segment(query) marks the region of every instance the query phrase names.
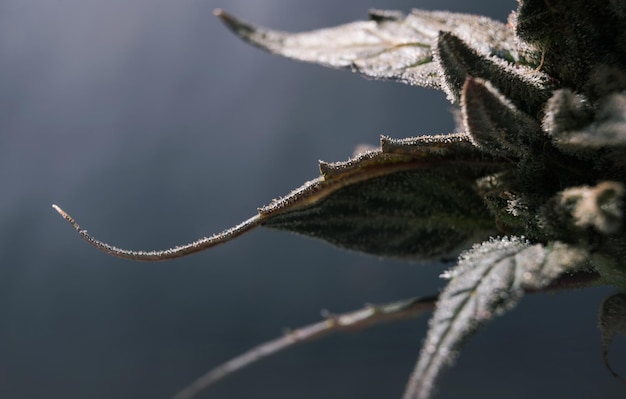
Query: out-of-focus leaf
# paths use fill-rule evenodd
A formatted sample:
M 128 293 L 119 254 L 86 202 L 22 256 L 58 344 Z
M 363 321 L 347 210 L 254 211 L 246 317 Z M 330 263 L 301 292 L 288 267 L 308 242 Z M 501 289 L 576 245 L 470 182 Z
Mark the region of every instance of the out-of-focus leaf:
M 609 94 L 599 102 L 593 121 L 589 120 L 589 112 L 580 96 L 574 95 L 571 91 L 564 89 L 555 93 L 548 103 L 547 112 L 543 122 L 544 128 L 548 130 L 556 146 L 563 151 L 585 158 L 594 159 L 600 168 L 606 169 L 611 168 L 618 169 L 622 176 L 626 168 L 626 94 L 622 93 Z M 604 152 L 602 159 L 597 159 L 598 149 Z
M 511 309 L 519 301 L 525 290 L 537 290 L 545 287 L 565 271 L 581 267 L 588 259 L 584 251 L 558 242 L 546 247 L 540 244 L 531 245 L 521 238 L 502 238 L 483 243 L 462 254 L 458 265 L 443 276 L 451 280 L 440 296 L 437 308 L 430 322 L 429 331 L 421 352 L 419 360 L 409 382 L 404 399 L 425 399 L 430 397 L 435 383 L 444 367 L 451 364 L 466 338 L 493 317 Z
M 581 130 L 592 123 L 594 115 L 590 105 L 588 99 L 581 95 L 573 92 L 572 90 L 566 88 L 554 91 L 546 105 L 542 123 L 543 129 L 551 135 L 555 137 L 555 142 L 559 145 L 559 137 L 569 132 Z
M 370 11 L 370 20 L 345 24 L 340 26 L 301 33 L 287 33 L 255 26 L 217 9 L 216 14 L 242 39 L 267 51 L 290 58 L 336 68 L 346 68 L 375 79 L 394 80 L 413 85 L 441 88 L 441 75 L 437 65 L 433 61 L 433 52 L 439 31 L 451 32 L 465 40 L 481 53 L 515 61 L 518 57 L 512 31 L 504 24 L 482 16 L 444 12 L 416 10 L 407 15 L 393 11 Z
M 601 332 L 601 340 L 602 358 L 605 365 L 612 375 L 626 383 L 626 380 L 613 370 L 608 360 L 608 350 L 616 334 L 621 334 L 626 335 L 626 294 L 622 293 L 617 293 L 605 298 L 600 307 L 599 321 L 599 325 Z
M 591 228 L 606 235 L 618 233 L 623 226 L 623 203 L 626 190 L 622 183 L 610 181 L 604 181 L 592 187 L 588 186 L 571 187 L 559 193 L 555 198 L 556 205 L 551 208 L 562 217 L 557 221 L 572 232 L 578 229 L 587 229 Z
M 507 167 L 503 162 L 484 155 L 471 144 L 466 134 L 444 136 L 431 136 L 400 140 L 383 139 L 382 149 L 364 154 L 350 161 L 321 165 L 322 177 L 306 184 L 286 197 L 260 210 L 262 216 L 270 216 L 263 222 L 264 226 L 291 231 L 323 239 L 341 247 L 374 254 L 402 258 L 430 259 L 455 256 L 477 239 L 484 240 L 497 231 L 491 215 L 478 192 L 476 179 Z

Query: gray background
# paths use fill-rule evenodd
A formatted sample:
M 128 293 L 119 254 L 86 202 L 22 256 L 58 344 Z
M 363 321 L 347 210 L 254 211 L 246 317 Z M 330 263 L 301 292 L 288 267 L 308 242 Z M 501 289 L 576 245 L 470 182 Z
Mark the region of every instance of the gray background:
M 412 7 L 482 13 L 504 21 L 515 2 L 408 1 L 254 0 L 0 0 L 0 398 L 165 398 L 213 366 L 258 343 L 281 334 L 282 329 L 319 320 L 319 310 L 348 311 L 368 302 L 380 302 L 436 292 L 443 283 L 437 276 L 446 265 L 388 261 L 340 250 L 322 242 L 275 231 L 259 230 L 217 249 L 185 259 L 155 264 L 129 262 L 102 254 L 80 240 L 49 206 L 54 202 L 64 207 L 97 237 L 126 248 L 145 249 L 165 248 L 219 231 L 253 215 L 257 207 L 317 176 L 317 160 L 344 160 L 358 143 L 376 144 L 381 133 L 395 137 L 452 131 L 455 126 L 443 93 L 389 83 L 371 82 L 351 74 L 281 59 L 247 46 L 231 35 L 211 13 L 218 6 L 255 22 L 284 30 L 304 30 L 362 19 L 370 7 L 408 10 Z M 438 398 L 623 398 L 626 390 L 601 366 L 596 316 L 598 303 L 612 289 L 530 296 L 513 312 L 493 322 L 469 342 L 456 367 L 445 375 Z M 214 387 L 207 398 L 398 398 L 425 336 L 427 317 L 354 334 L 339 335 L 298 348 L 258 364 Z M 625 344 L 621 340 L 612 354 L 616 367 L 624 371 Z

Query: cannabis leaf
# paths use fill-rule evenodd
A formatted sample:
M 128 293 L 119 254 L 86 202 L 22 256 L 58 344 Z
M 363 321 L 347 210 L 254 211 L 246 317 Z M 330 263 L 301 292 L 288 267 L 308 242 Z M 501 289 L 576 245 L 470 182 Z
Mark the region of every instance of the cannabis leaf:
M 409 381 L 404 398 L 429 398 L 435 382 L 443 367 L 451 363 L 465 339 L 493 317 L 513 308 L 527 290 L 538 290 L 544 288 L 565 271 L 580 268 L 586 261 L 587 255 L 558 242 L 543 248 L 541 244 L 531 245 L 525 240 L 515 237 L 509 238 L 505 237 L 476 245 L 470 250 L 460 256 L 458 265 L 442 275 L 451 281 L 441 294 L 425 341 L 416 367 Z
M 626 62 L 626 33 L 623 28 L 626 17 L 623 1 L 617 0 L 604 1 L 572 0 L 520 0 L 518 11 L 512 18 L 517 36 L 527 48 L 542 49 L 543 57 L 542 70 L 559 81 L 560 85 L 590 94 L 599 88 L 596 82 L 589 82 L 590 77 L 598 72 L 598 65 L 612 65 L 622 70 Z
M 492 86 L 490 82 L 472 78 L 466 78 L 462 91 L 462 100 L 463 122 L 475 145 L 483 151 L 509 158 L 516 159 L 533 155 L 538 147 L 545 146 L 548 142 L 547 137 L 541 131 L 539 124 L 525 113 L 518 110 L 507 98 L 502 95 Z
M 442 84 L 440 71 L 433 58 L 433 49 L 440 31 L 451 32 L 472 42 L 482 53 L 515 61 L 520 59 L 513 43 L 514 33 L 502 23 L 480 16 L 443 12 L 416 10 L 407 15 L 397 11 L 370 10 L 369 21 L 356 22 L 336 27 L 295 34 L 267 29 L 251 25 L 221 10 L 215 10 L 216 14 L 239 36 L 250 43 L 270 52 L 298 60 L 316 63 L 335 68 L 347 68 L 371 78 L 393 80 L 412 85 L 439 88 Z
M 450 260 L 463 251 L 456 265 L 442 276 L 451 280 L 439 296 L 423 349 L 405 392 L 405 399 L 428 399 L 443 369 L 453 361 L 466 339 L 493 317 L 511 309 L 527 293 L 611 283 L 623 291 L 606 299 L 601 308 L 602 358 L 612 374 L 621 379 L 607 361 L 608 346 L 616 332 L 624 332 L 626 277 L 626 227 L 625 219 L 626 175 L 626 22 L 626 7 L 619 1 L 520 0 L 507 25 L 481 16 L 416 10 L 406 15 L 395 11 L 370 11 L 369 20 L 303 33 L 287 33 L 254 26 L 218 9 L 215 14 L 243 40 L 282 56 L 336 68 L 350 69 L 367 77 L 441 89 L 461 110 L 460 132 L 395 140 L 382 136 L 380 148 L 370 150 L 344 162 L 320 162 L 320 176 L 259 210 L 255 216 L 218 234 L 164 251 L 127 251 L 94 239 L 57 205 L 53 206 L 89 243 L 110 254 L 137 260 L 163 260 L 187 255 L 229 241 L 260 225 L 323 239 L 343 248 L 388 257 Z M 290 346 L 336 330 L 367 325 L 394 318 L 410 317 L 433 306 L 434 296 L 419 300 L 408 300 L 329 317 L 326 321 L 296 330 L 297 334 L 265 343 L 205 375 L 179 396 L 186 398 L 240 368 Z
M 258 214 L 235 227 L 187 245 L 164 251 L 126 251 L 96 240 L 87 234 L 70 216 L 55 205 L 55 209 L 65 217 L 87 241 L 108 253 L 137 260 L 155 260 L 175 258 L 205 249 L 230 240 L 260 225 L 299 233 L 323 239 L 342 247 L 374 254 L 403 258 L 427 259 L 451 256 L 477 240 L 485 239 L 496 232 L 496 227 L 479 194 L 476 178 L 507 168 L 503 162 L 483 154 L 474 147 L 466 134 L 439 136 L 423 136 L 412 139 L 396 140 L 382 137 L 380 149 L 364 153 L 346 162 L 320 163 L 321 177 L 311 181 L 287 195 L 260 209 Z
M 352 161 L 321 165 L 323 180 L 317 183 L 326 187 L 312 205 L 304 192 L 314 187 L 309 186 L 261 210 L 273 216 L 263 223 L 267 227 L 288 230 L 324 239 L 339 246 L 379 255 L 425 259 L 446 257 L 455 254 L 477 239 L 485 239 L 497 229 L 479 195 L 476 179 L 484 174 L 503 170 L 503 162 L 483 155 L 472 146 L 467 135 L 427 136 L 401 141 L 383 138 L 381 150 L 364 154 Z M 341 187 L 331 188 L 332 182 L 341 182 Z M 300 206 L 301 201 L 307 206 Z

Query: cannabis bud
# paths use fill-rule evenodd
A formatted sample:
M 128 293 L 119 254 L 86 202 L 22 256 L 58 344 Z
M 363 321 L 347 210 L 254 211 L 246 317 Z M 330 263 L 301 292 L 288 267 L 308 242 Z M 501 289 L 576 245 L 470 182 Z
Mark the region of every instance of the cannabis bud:
M 607 368 L 617 376 L 607 361 L 607 349 L 614 335 L 626 331 L 626 225 L 624 221 L 626 179 L 626 7 L 621 0 L 521 0 L 506 24 L 480 16 L 415 10 L 408 14 L 392 11 L 370 10 L 369 20 L 303 33 L 285 33 L 254 26 L 219 10 L 214 13 L 240 38 L 272 53 L 299 60 L 352 71 L 368 77 L 443 90 L 450 101 L 460 107 L 463 122 L 456 133 L 399 139 L 382 137 L 380 146 L 342 162 L 320 163 L 320 176 L 259 210 L 256 215 L 229 230 L 163 251 L 133 251 L 120 249 L 93 238 L 59 207 L 53 206 L 91 244 L 108 253 L 135 260 L 162 260 L 188 255 L 231 240 L 260 225 L 323 239 L 340 247 L 381 256 L 418 260 L 458 258 L 457 264 L 441 275 L 450 281 L 439 295 L 373 306 L 342 315 L 329 315 L 327 319 L 262 345 L 208 373 L 176 397 L 188 398 L 235 370 L 289 346 L 330 332 L 413 315 L 435 308 L 424 345 L 405 392 L 404 399 L 429 399 L 444 367 L 449 366 L 468 337 L 494 317 L 509 310 L 527 293 L 604 284 L 615 285 L 621 292 L 606 299 L 601 308 L 602 352 Z

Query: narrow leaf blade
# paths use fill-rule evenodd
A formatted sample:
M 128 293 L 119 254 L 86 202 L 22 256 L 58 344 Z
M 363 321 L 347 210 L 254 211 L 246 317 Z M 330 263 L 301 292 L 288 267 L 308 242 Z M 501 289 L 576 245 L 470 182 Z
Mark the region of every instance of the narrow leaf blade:
M 484 155 L 472 146 L 467 135 L 421 137 L 399 141 L 385 139 L 381 150 L 373 151 L 346 162 L 321 165 L 323 177 L 306 184 L 286 197 L 260 210 L 265 217 L 263 226 L 290 231 L 323 239 L 341 247 L 382 256 L 419 259 L 452 258 L 476 240 L 483 240 L 496 232 L 495 223 L 480 194 L 476 179 L 507 167 L 503 162 Z
M 165 250 L 141 251 L 121 249 L 96 239 L 87 233 L 72 217 L 57 206 L 55 208 L 87 242 L 105 252 L 123 258 L 147 261 L 165 260 L 188 255 L 225 243 L 261 225 L 316 237 L 345 248 L 363 252 L 400 258 L 426 259 L 454 257 L 477 239 L 483 240 L 496 232 L 496 225 L 482 198 L 477 179 L 510 168 L 510 164 L 482 153 L 471 142 L 467 133 L 435 136 L 426 136 L 400 140 L 382 139 L 381 148 L 367 152 L 345 162 L 320 163 L 321 176 L 306 183 L 286 196 L 258 210 L 258 214 L 234 227 L 190 243 Z
M 529 67 L 512 63 L 511 60 L 505 60 L 492 56 L 488 53 L 482 52 L 451 32 L 443 32 L 439 34 L 436 46 L 435 59 L 440 66 L 443 76 L 443 86 L 452 102 L 459 102 L 465 81 L 469 78 L 478 78 L 489 81 L 518 108 L 529 115 L 533 116 L 539 113 L 550 96 L 548 76 Z
M 502 96 L 489 82 L 468 77 L 462 89 L 461 103 L 464 126 L 476 145 L 485 151 L 512 158 L 536 155 L 535 148 L 542 148 L 549 144 L 547 136 L 542 132 L 538 123 L 527 115 L 516 108 L 508 99 Z

